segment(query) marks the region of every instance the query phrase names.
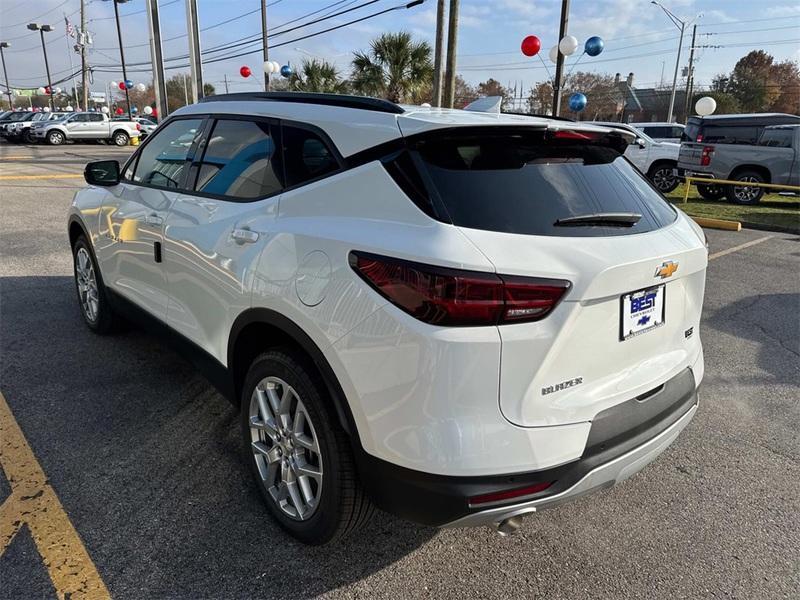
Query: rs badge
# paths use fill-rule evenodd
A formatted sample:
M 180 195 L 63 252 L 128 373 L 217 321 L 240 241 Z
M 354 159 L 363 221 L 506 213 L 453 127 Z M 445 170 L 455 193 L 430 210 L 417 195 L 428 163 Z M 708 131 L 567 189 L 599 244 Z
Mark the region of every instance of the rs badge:
M 661 266 L 657 268 L 655 272 L 654 277 L 658 277 L 664 279 L 671 277 L 678 269 L 678 263 L 674 261 L 664 261 Z

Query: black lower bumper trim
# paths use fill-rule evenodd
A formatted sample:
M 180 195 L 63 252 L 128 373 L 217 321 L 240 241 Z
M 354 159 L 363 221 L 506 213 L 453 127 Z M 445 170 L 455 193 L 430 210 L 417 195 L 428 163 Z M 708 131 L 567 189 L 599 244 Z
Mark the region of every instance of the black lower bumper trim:
M 534 498 L 558 494 L 575 484 L 589 472 L 643 444 L 665 430 L 677 421 L 697 403 L 694 375 L 688 368 L 651 392 L 624 402 L 603 411 L 593 419 L 586 447 L 580 459 L 564 465 L 550 469 L 510 475 L 456 477 L 430 474 L 398 466 L 368 454 L 356 447 L 356 460 L 362 483 L 377 505 L 386 511 L 411 521 L 431 526 L 441 526 L 475 512 L 480 512 L 481 507 L 469 507 L 468 497 L 525 487 L 544 482 L 555 482 L 550 487 Z

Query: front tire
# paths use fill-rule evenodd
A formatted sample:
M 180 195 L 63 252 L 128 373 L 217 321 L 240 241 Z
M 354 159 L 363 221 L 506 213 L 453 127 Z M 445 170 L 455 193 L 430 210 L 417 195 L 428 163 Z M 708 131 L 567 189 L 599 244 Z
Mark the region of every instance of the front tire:
M 119 318 L 114 314 L 107 297 L 104 285 L 91 248 L 86 238 L 82 234 L 76 241 L 73 247 L 73 260 L 75 283 L 82 315 L 88 327 L 94 332 L 100 334 L 108 334 L 117 328 Z
M 60 145 L 64 144 L 66 138 L 65 138 L 64 134 L 59 131 L 53 131 L 48 134 L 47 139 L 49 144 L 54 145 Z
M 127 146 L 130 139 L 128 135 L 125 132 L 119 131 L 113 135 L 113 141 L 116 146 Z
M 723 186 L 719 185 L 708 185 L 698 184 L 696 187 L 698 192 L 701 197 L 707 200 L 714 201 L 722 199 L 725 194 L 725 190 Z
M 674 173 L 675 165 L 668 163 L 660 163 L 652 166 L 648 173 L 648 177 L 656 188 L 663 194 L 668 194 L 677 188 L 679 184 L 679 179 Z
M 310 363 L 290 350 L 278 349 L 263 353 L 254 360 L 246 376 L 241 399 L 242 426 L 245 456 L 269 511 L 283 529 L 302 542 L 314 545 L 324 544 L 336 539 L 363 525 L 373 513 L 372 505 L 358 481 L 348 437 L 342 429 L 331 409 L 327 391 Z
M 764 188 L 760 187 L 751 187 L 731 185 L 726 185 L 726 196 L 729 201 L 736 204 L 751 205 L 757 204 L 764 195 Z M 743 171 L 730 178 L 734 180 L 751 183 L 765 183 L 764 177 L 756 171 Z

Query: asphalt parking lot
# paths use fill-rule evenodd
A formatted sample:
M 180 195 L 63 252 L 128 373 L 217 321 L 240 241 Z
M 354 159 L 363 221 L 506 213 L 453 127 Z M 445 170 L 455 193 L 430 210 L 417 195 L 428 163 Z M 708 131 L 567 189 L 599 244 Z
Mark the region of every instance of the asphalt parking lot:
M 96 337 L 83 325 L 75 296 L 64 215 L 75 191 L 85 185 L 81 175 L 85 162 L 96 157 L 124 158 L 131 149 L 95 145 L 15 146 L 0 143 L 0 354 L 3 363 L 0 384 L 0 578 L 5 598 L 112 596 L 118 598 L 531 598 L 658 598 L 713 597 L 768 598 L 797 597 L 800 586 L 800 312 L 800 237 L 760 231 L 708 232 L 712 251 L 701 334 L 705 344 L 706 373 L 698 416 L 665 454 L 634 478 L 611 490 L 529 518 L 517 535 L 504 539 L 487 529 L 434 531 L 381 514 L 360 534 L 324 548 L 307 548 L 291 540 L 270 520 L 241 456 L 236 411 L 181 358 L 138 329 L 112 337 Z M 34 495 L 45 508 L 29 514 L 17 507 Z

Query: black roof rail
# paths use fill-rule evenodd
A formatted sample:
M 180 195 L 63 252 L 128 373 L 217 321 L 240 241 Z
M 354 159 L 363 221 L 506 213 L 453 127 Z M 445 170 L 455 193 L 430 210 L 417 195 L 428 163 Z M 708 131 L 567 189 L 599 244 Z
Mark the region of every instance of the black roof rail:
M 405 112 L 403 108 L 396 104 L 387 100 L 361 96 L 320 93 L 277 91 L 279 92 L 244 92 L 224 94 L 204 97 L 200 102 L 232 101 L 257 101 L 261 100 L 325 105 L 365 110 L 395 114 L 400 114 Z

